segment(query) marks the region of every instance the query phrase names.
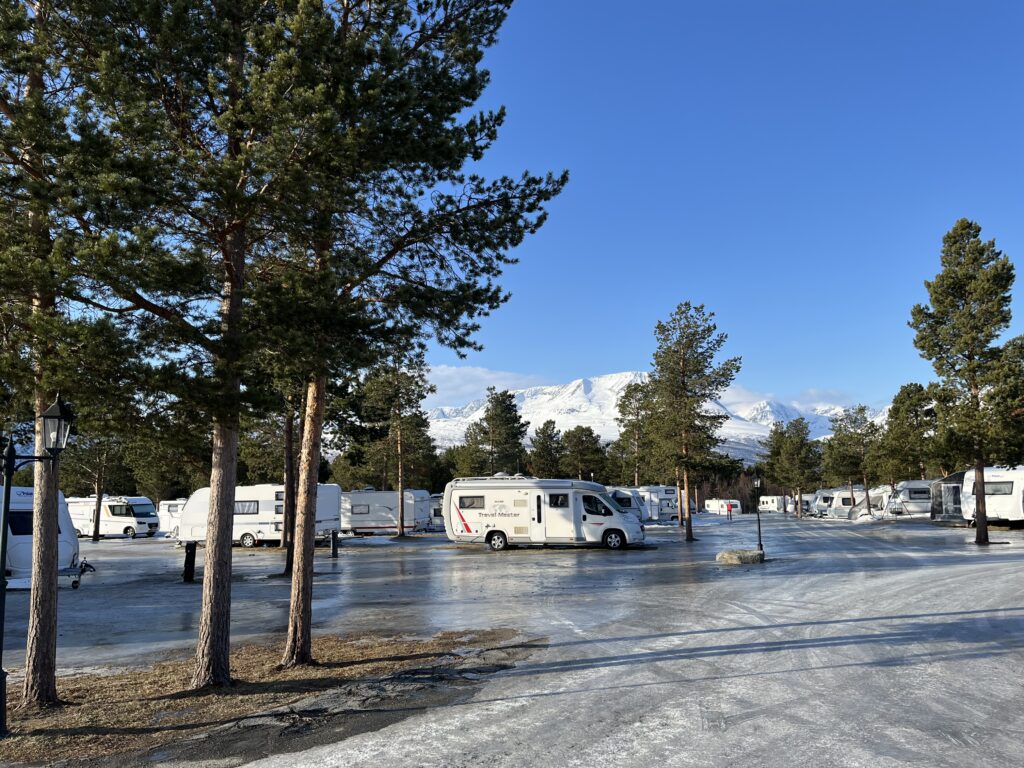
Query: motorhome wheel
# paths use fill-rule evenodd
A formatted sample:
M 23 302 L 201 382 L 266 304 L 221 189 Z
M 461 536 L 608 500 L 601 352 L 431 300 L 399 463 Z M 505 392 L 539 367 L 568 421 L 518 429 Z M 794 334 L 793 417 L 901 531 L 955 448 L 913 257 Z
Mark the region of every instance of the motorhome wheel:
M 240 538 L 240 543 L 242 547 L 247 548 L 252 548 L 256 546 L 256 539 L 254 535 L 250 533 L 244 533 Z
M 609 549 L 619 549 L 623 547 L 625 542 L 621 533 L 617 531 L 608 531 L 604 537 L 604 545 Z
M 507 548 L 508 543 L 505 534 L 499 531 L 495 531 L 488 537 L 488 543 L 492 551 L 501 551 Z
M 131 527 L 126 527 L 123 532 L 126 537 L 134 539 L 136 535 L 135 528 Z
M 76 590 L 79 588 L 80 584 L 79 580 L 75 580 L 71 582 L 71 587 Z

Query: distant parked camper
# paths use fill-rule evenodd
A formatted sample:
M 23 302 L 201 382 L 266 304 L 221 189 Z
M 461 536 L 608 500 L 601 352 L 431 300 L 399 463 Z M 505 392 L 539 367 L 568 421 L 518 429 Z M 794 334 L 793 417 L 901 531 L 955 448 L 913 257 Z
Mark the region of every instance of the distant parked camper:
M 790 497 L 786 496 L 760 496 L 758 502 L 758 512 L 787 512 L 792 510 L 792 505 Z
M 989 521 L 1013 522 L 1024 521 L 1024 467 L 1017 467 L 1010 469 L 987 467 L 984 469 L 985 487 L 986 517 Z M 974 471 L 968 471 L 965 475 L 961 498 L 962 515 L 965 519 L 973 521 L 975 517 L 976 505 Z
M 833 498 L 835 493 L 835 489 L 818 489 L 815 493 L 810 505 L 809 513 L 818 516 L 826 516 L 829 512 Z
M 101 502 L 99 532 L 102 537 L 118 537 L 135 538 L 139 536 L 153 537 L 159 529 L 159 521 L 153 502 L 146 497 L 104 496 Z M 71 520 L 79 536 L 86 537 L 93 535 L 96 496 L 69 498 L 67 502 Z
M 431 494 L 429 498 L 430 516 L 427 530 L 432 531 L 444 531 L 443 504 L 443 494 Z
M 461 478 L 453 480 L 446 486 L 443 506 L 447 536 L 453 541 L 486 543 L 492 551 L 501 551 L 510 546 L 559 544 L 572 545 L 603 545 L 611 550 L 644 541 L 644 527 L 636 515 L 621 508 L 601 484 L 585 481 L 498 475 L 493 477 Z
M 607 490 L 616 502 L 622 509 L 633 512 L 642 521 L 657 520 L 657 513 L 652 512 L 638 490 L 633 488 L 606 486 Z
M 28 589 L 31 585 L 33 502 L 33 488 L 12 486 L 10 507 L 7 526 L 9 533 L 5 568 L 8 589 Z M 73 589 L 78 587 L 83 570 L 91 568 L 79 562 L 79 545 L 75 528 L 71 520 L 66 501 L 62 493 L 58 493 L 57 516 L 58 530 L 57 553 L 58 573 L 60 578 L 68 580 Z
M 169 538 L 177 538 L 178 534 L 182 509 L 187 501 L 186 497 L 172 500 L 166 500 L 160 501 L 157 510 L 160 528 Z
M 706 499 L 704 507 L 705 511 L 714 513 L 725 514 L 729 513 L 738 514 L 742 513 L 742 505 L 740 501 L 735 499 L 722 499 L 713 498 Z
M 637 490 L 644 502 L 652 519 L 657 519 L 663 515 L 674 516 L 676 512 L 677 493 L 675 486 L 655 485 L 631 487 L 630 490 Z
M 398 491 L 378 491 L 373 489 L 345 491 L 341 494 L 340 510 L 340 530 L 347 533 L 358 534 L 396 534 L 398 530 Z M 404 506 L 403 523 L 406 531 L 425 530 L 431 519 L 429 491 L 410 489 L 404 492 Z
M 282 539 L 284 506 L 284 485 L 263 484 L 251 486 L 236 487 L 235 496 L 232 540 L 248 549 L 260 543 L 279 543 Z M 207 525 L 210 501 L 210 488 L 206 487 L 193 493 L 182 508 L 177 539 L 181 541 L 205 541 L 207 536 Z M 321 484 L 317 487 L 316 510 L 316 536 L 323 536 L 339 527 L 340 486 L 332 484 Z
M 855 486 L 851 494 L 850 488 L 839 488 L 835 489 L 826 513 L 828 517 L 840 519 L 850 519 L 853 515 L 855 508 L 860 507 L 862 511 L 868 511 L 863 509 L 865 505 L 866 495 L 862 487 Z
M 884 500 L 881 509 L 890 514 L 925 514 L 930 512 L 931 502 L 931 481 L 925 480 L 909 480 L 897 483 L 895 487 L 883 495 Z M 884 487 L 890 490 L 890 485 Z

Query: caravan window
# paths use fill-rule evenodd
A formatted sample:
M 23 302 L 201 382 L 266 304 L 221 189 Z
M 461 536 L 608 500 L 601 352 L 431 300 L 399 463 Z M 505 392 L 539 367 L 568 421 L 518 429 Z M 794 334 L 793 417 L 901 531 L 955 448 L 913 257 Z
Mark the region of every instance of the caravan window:
M 282 504 L 275 504 L 275 514 L 282 515 L 284 512 L 284 505 Z
M 853 503 L 851 497 L 842 497 L 840 500 L 840 506 L 852 506 Z
M 484 496 L 461 496 L 459 499 L 459 508 L 464 510 L 469 509 L 485 509 L 485 500 Z
M 258 501 L 236 501 L 234 507 L 234 515 L 254 515 L 258 514 Z
M 125 504 L 108 504 L 107 508 L 111 516 L 120 517 L 134 517 L 130 507 Z
M 275 494 L 275 501 L 283 501 L 284 499 L 284 491 L 276 491 Z
M 363 514 L 368 515 L 370 510 L 369 504 L 353 504 L 351 514 L 356 515 Z
M 985 496 L 993 496 L 1012 495 L 1013 483 L 1011 480 L 1006 482 L 987 482 L 985 486 Z
M 8 511 L 8 524 L 10 532 L 12 536 L 32 536 L 33 510 L 29 508 L 12 510 Z M 58 525 L 58 535 L 61 533 Z
M 569 494 L 549 494 L 549 506 L 553 508 L 569 508 Z
M 909 494 L 908 498 L 911 500 L 930 500 L 930 490 L 925 488 L 914 488 L 909 490 Z

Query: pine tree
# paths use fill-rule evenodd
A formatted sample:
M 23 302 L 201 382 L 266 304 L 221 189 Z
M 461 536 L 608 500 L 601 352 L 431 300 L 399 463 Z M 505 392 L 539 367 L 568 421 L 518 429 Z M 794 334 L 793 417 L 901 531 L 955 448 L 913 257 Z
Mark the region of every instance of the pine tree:
M 640 382 L 632 382 L 624 388 L 617 402 L 619 416 L 617 420 L 621 429 L 619 440 L 624 459 L 632 465 L 632 478 L 626 482 L 638 487 L 641 483 L 641 473 L 643 468 L 650 463 L 651 441 L 651 410 L 650 387 Z
M 853 485 L 858 480 L 863 483 L 865 495 L 865 509 L 868 505 L 869 475 L 871 468 L 869 457 L 879 437 L 878 425 L 870 420 L 866 406 L 856 405 L 831 418 L 832 434 L 825 444 L 823 451 L 823 461 L 826 474 L 837 484 L 845 482 L 849 487 L 852 504 L 855 499 Z
M 916 331 L 914 343 L 924 358 L 932 362 L 944 394 L 937 407 L 938 417 L 970 447 L 970 458 L 974 471 L 976 507 L 976 544 L 989 544 L 985 497 L 984 467 L 990 462 L 1001 458 L 997 454 L 1006 421 L 1014 419 L 1014 413 L 992 407 L 999 398 L 987 402 L 986 394 L 999 384 L 1007 362 L 997 341 L 1011 322 L 1010 293 L 1014 280 L 1014 268 L 1009 259 L 997 249 L 994 240 L 981 241 L 981 226 L 966 219 L 959 219 L 944 237 L 941 254 L 942 271 L 931 281 L 925 281 L 930 303 L 914 305 L 909 326 Z
M 580 425 L 566 431 L 562 436 L 563 454 L 561 464 L 563 475 L 581 480 L 595 480 L 599 482 L 605 482 L 605 454 L 600 438 L 591 427 Z
M 765 443 L 766 453 L 764 468 L 768 482 L 778 485 L 794 494 L 796 515 L 801 518 L 803 514 L 802 496 L 804 491 L 815 486 L 821 479 L 821 453 L 819 444 L 809 439 L 809 426 L 805 418 L 801 417 L 791 421 L 784 426 L 779 422 L 775 423 Z
M 868 463 L 872 474 L 894 487 L 899 480 L 912 478 L 927 479 L 929 463 L 934 453 L 932 442 L 935 431 L 934 404 L 925 387 L 915 382 L 902 386 L 892 402 L 885 425 L 869 452 Z
M 487 401 L 483 417 L 469 426 L 466 431 L 466 450 L 462 453 L 465 460 L 472 463 L 467 466 L 460 466 L 460 471 L 465 470 L 471 475 L 504 473 L 513 474 L 521 472 L 526 464 L 526 454 L 523 444 L 530 422 L 523 421 L 519 413 L 514 394 L 506 390 L 499 391 L 489 386 Z
M 655 332 L 657 343 L 650 382 L 655 441 L 662 458 L 672 469 L 676 483 L 680 525 L 686 525 L 686 541 L 693 541 L 690 501 L 690 473 L 718 444 L 717 431 L 728 417 L 722 412 L 709 410 L 707 406 L 721 395 L 734 378 L 740 367 L 740 359 L 736 357 L 717 362 L 717 358 L 728 337 L 715 326 L 713 312 L 709 312 L 702 306 L 683 302 L 667 320 L 658 323 Z
M 561 476 L 562 459 L 565 453 L 561 432 L 557 429 L 554 420 L 547 420 L 537 430 L 534 435 L 528 461 L 530 472 L 535 476 L 541 478 L 553 478 Z

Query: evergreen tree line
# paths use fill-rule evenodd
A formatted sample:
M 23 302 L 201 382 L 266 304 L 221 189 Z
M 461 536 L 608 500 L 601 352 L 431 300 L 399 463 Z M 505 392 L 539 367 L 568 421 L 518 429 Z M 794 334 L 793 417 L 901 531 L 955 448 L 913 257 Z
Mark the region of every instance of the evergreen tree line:
M 484 177 L 474 169 L 498 136 L 505 110 L 472 110 L 490 80 L 480 63 L 504 21 L 511 0 L 354 0 L 344 3 L 35 0 L 10 3 L 0 18 L 0 295 L 0 420 L 18 446 L 43 454 L 39 415 L 60 393 L 75 404 L 79 434 L 61 462 L 35 463 L 32 588 L 22 701 L 27 708 L 56 705 L 56 496 L 59 486 L 77 491 L 140 490 L 156 498 L 178 495 L 203 483 L 212 487 L 192 687 L 230 684 L 231 533 L 236 484 L 283 477 L 292 594 L 283 665 L 309 664 L 316 481 L 324 476 L 324 448 L 392 441 L 397 485 L 422 470 L 416 423 L 425 385 L 420 354 L 427 339 L 460 352 L 472 348 L 480 320 L 508 299 L 498 282 L 514 248 L 545 222 L 545 204 L 562 190 L 566 174 Z

